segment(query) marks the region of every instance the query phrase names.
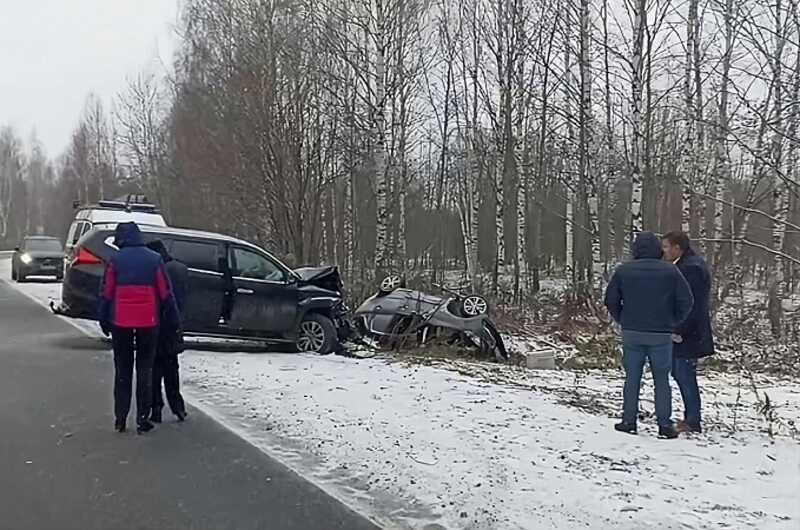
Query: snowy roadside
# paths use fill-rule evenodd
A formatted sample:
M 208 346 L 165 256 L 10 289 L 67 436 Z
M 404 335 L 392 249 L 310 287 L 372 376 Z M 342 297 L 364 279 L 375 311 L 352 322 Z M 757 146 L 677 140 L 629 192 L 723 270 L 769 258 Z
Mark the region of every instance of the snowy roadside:
M 711 374 L 703 380 L 709 429 L 706 434 L 676 441 L 656 441 L 651 420 L 638 437 L 620 435 L 610 430 L 620 399 L 621 379 L 617 373 L 594 371 L 583 374 L 561 371 L 534 372 L 511 367 L 438 359 L 426 364 L 306 355 L 225 353 L 188 351 L 181 357 L 185 387 L 191 400 L 294 469 L 363 512 L 408 528 L 488 529 L 549 528 L 796 528 L 800 519 L 800 444 L 782 434 L 773 440 L 758 432 L 764 427 L 751 392 L 738 393 L 731 375 Z M 800 384 L 783 382 L 768 391 L 786 425 L 800 420 Z M 44 303 L 60 294 L 59 284 L 31 284 L 20 285 L 19 290 Z M 644 408 L 650 408 L 651 386 L 643 388 Z M 0 278 L 8 278 L 7 261 L 0 261 Z M 728 432 L 736 410 L 738 434 Z M 93 333 L 97 333 L 96 324 L 80 323 Z

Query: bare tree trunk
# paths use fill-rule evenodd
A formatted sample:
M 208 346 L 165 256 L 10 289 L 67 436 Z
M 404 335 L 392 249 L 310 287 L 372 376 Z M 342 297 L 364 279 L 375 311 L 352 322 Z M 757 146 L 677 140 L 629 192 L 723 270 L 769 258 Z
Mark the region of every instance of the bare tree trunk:
M 725 26 L 725 50 L 722 60 L 722 67 L 721 80 L 718 103 L 718 123 L 715 146 L 714 173 L 711 192 L 715 198 L 714 213 L 714 233 L 713 238 L 719 240 L 723 239 L 723 223 L 725 186 L 730 184 L 732 175 L 731 170 L 731 163 L 727 145 L 729 134 L 729 92 L 731 63 L 734 44 L 734 0 L 725 0 L 724 22 Z M 722 243 L 716 243 L 712 262 L 714 271 L 719 272 L 719 263 L 721 259 Z
M 522 48 L 526 47 L 523 27 L 524 23 L 521 4 L 521 0 L 515 0 L 514 9 L 514 28 L 517 58 L 516 63 L 515 109 L 516 113 L 513 135 L 514 165 L 517 182 L 516 199 L 516 255 L 515 266 L 514 295 L 516 302 L 520 303 L 526 272 L 527 196 L 527 172 L 525 168 L 526 139 L 525 128 L 526 123 L 525 78 L 525 54 Z
M 788 209 L 788 191 L 782 174 L 783 160 L 784 119 L 783 114 L 783 53 L 786 43 L 786 37 L 782 15 L 783 0 L 775 0 L 775 33 L 776 47 L 772 61 L 774 96 L 774 116 L 770 123 L 773 129 L 770 152 L 772 179 L 772 207 L 774 219 L 772 230 L 772 247 L 774 251 L 781 252 L 785 238 Z M 773 336 L 780 337 L 782 332 L 784 279 L 784 262 L 780 255 L 774 254 L 770 273 L 768 310 Z M 797 98 L 798 93 L 791 94 Z
M 377 209 L 375 258 L 375 272 L 378 277 L 386 273 L 388 220 L 387 199 L 389 185 L 387 181 L 387 166 L 386 121 L 385 111 L 386 103 L 386 58 L 387 40 L 383 0 L 375 0 L 376 33 L 375 37 L 376 51 L 375 60 L 375 73 L 376 77 L 374 113 L 373 120 L 373 136 L 375 144 L 375 182 Z
M 603 270 L 600 241 L 597 179 L 593 167 L 591 154 L 594 138 L 591 92 L 592 88 L 591 57 L 590 43 L 591 39 L 591 30 L 589 6 L 589 0 L 581 0 L 580 5 L 580 79 L 581 94 L 580 111 L 580 170 L 584 188 L 588 190 L 587 202 L 590 234 L 591 240 L 591 264 L 589 278 L 589 285 L 598 292 L 601 288 Z
M 574 120 L 571 91 L 575 85 L 571 55 L 569 47 L 564 48 L 564 67 L 565 71 L 564 88 L 564 115 L 567 122 L 567 138 L 563 150 L 562 179 L 566 192 L 565 239 L 565 267 L 568 284 L 573 287 L 576 280 L 575 253 L 575 210 L 574 206 L 575 196 L 573 149 L 575 143 Z M 569 42 L 573 38 L 570 26 L 572 19 L 568 17 L 565 29 L 565 41 Z M 578 170 L 583 171 L 582 166 Z
M 511 65 L 507 64 L 507 54 L 510 58 L 511 50 L 506 49 L 508 29 L 508 17 L 510 9 L 510 0 L 497 0 L 497 53 L 496 57 L 499 88 L 499 98 L 498 113 L 495 131 L 496 156 L 493 171 L 495 199 L 495 231 L 496 251 L 493 287 L 496 294 L 498 290 L 499 276 L 502 272 L 505 264 L 504 210 L 505 206 L 504 184 L 507 150 L 509 146 L 510 126 L 510 111 L 511 105 L 508 69 Z
M 612 103 L 611 74 L 609 55 L 608 4 L 608 0 L 603 0 L 602 20 L 603 26 L 603 44 L 605 87 L 605 114 L 606 124 L 605 128 L 606 142 L 605 170 L 607 174 L 606 179 L 601 180 L 604 189 L 608 194 L 608 206 L 609 218 L 607 222 L 609 253 L 616 261 L 622 257 L 616 254 L 617 245 L 616 241 L 619 234 L 616 229 L 616 213 L 618 201 L 615 187 L 616 181 L 616 173 L 614 165 L 616 161 L 615 150 L 615 142 L 612 115 L 613 108 Z
M 678 173 L 682 187 L 682 204 L 681 227 L 684 232 L 689 233 L 691 228 L 693 190 L 695 183 L 695 157 L 694 153 L 695 129 L 695 98 L 695 91 L 697 87 L 693 87 L 694 73 L 693 62 L 695 58 L 695 48 L 698 44 L 696 36 L 699 0 L 689 0 L 688 7 L 688 14 L 686 28 L 686 41 L 685 68 L 683 84 L 684 110 L 684 132 L 680 163 Z
M 645 32 L 647 25 L 647 0 L 636 0 L 634 22 L 634 37 L 632 57 L 632 98 L 631 121 L 632 134 L 631 147 L 631 183 L 632 187 L 631 204 L 631 214 L 630 233 L 628 237 L 628 244 L 632 243 L 632 238 L 642 230 L 642 205 L 643 187 L 641 171 L 641 153 L 643 138 L 641 127 L 642 101 L 643 59 Z

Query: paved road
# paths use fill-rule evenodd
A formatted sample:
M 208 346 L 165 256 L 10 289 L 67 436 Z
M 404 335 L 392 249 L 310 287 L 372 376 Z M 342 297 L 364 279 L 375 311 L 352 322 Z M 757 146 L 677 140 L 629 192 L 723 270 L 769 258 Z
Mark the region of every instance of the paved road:
M 377 530 L 372 524 L 192 408 L 186 424 L 166 423 L 147 435 L 113 432 L 112 396 L 113 362 L 104 344 L 86 337 L 0 280 L 0 530 L 317 530 Z

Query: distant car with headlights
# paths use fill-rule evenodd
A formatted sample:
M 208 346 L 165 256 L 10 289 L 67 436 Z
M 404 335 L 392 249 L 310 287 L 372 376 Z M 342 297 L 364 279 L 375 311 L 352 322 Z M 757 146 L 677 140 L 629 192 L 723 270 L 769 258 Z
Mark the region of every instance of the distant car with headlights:
M 54 277 L 59 281 L 63 279 L 64 273 L 64 249 L 59 239 L 48 236 L 27 236 L 21 241 L 19 246 L 14 251 L 12 258 L 12 279 L 21 283 L 31 276 L 47 276 Z

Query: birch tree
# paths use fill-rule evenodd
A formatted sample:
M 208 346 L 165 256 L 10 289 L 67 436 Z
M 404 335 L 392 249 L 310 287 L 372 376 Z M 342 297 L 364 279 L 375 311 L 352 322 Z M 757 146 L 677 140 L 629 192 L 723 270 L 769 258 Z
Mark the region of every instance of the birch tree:
M 641 170 L 641 156 L 643 137 L 641 126 L 645 34 L 647 26 L 647 0 L 634 0 L 633 33 L 633 42 L 631 62 L 631 107 L 630 111 L 631 139 L 630 167 L 632 191 L 630 208 L 631 218 L 628 237 L 631 243 L 634 235 L 642 230 L 642 196 L 643 186 Z

